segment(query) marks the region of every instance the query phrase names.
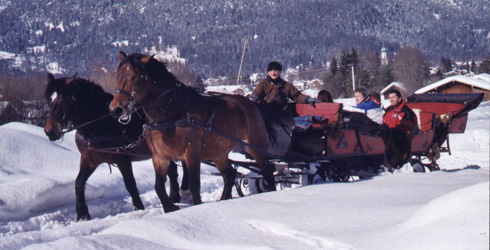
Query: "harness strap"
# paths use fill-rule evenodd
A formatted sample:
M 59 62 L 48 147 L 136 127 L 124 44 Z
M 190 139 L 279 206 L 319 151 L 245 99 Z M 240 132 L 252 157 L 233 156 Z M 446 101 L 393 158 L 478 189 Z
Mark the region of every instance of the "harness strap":
M 78 129 L 86 126 L 103 119 L 110 116 L 110 114 L 107 114 L 105 115 L 95 119 L 82 124 L 75 127 L 73 127 L 67 130 L 62 131 L 62 134 L 64 134 Z
M 143 128 L 147 130 L 161 130 L 170 128 L 175 127 L 194 127 L 204 129 L 207 131 L 205 137 L 205 141 L 210 130 L 211 131 L 219 135 L 237 143 L 243 145 L 263 154 L 273 159 L 278 159 L 289 164 L 291 162 L 284 158 L 277 155 L 272 154 L 253 145 L 245 142 L 237 138 L 215 129 L 210 126 L 209 120 L 206 124 L 199 121 L 194 120 L 182 119 L 177 120 L 173 120 L 159 123 L 153 123 L 151 124 L 147 123 L 143 125 Z M 204 140 L 203 149 L 205 145 L 205 142 Z M 214 116 L 213 112 L 212 118 Z

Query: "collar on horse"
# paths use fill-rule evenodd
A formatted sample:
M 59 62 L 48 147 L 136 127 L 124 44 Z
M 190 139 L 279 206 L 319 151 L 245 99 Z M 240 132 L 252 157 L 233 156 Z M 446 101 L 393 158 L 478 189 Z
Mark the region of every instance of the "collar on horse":
M 136 93 L 135 89 L 131 94 L 121 89 L 116 90 L 116 93 L 120 93 L 128 96 L 130 100 L 128 106 L 130 114 L 126 119 L 119 118 L 119 122 L 123 124 L 129 123 L 131 119 L 131 116 L 136 110 L 141 108 L 155 100 L 170 93 L 174 95 L 178 93 L 181 100 L 186 110 L 186 118 L 171 120 L 160 122 L 155 122 L 155 120 L 161 117 L 165 113 L 166 113 L 173 99 L 171 96 L 164 106 L 156 116 L 150 119 L 147 123 L 143 125 L 143 134 L 145 130 L 161 130 L 176 127 L 192 127 L 204 129 L 205 133 L 202 148 L 203 149 L 205 148 L 208 135 L 212 128 L 212 123 L 214 116 L 214 112 L 205 101 L 205 105 L 210 115 L 210 116 L 207 122 L 203 122 L 193 119 L 191 114 L 188 112 L 186 103 L 182 96 L 178 90 L 183 86 L 179 81 L 175 86 L 155 97 L 138 104 L 136 102 L 134 97 Z M 139 84 L 143 76 L 142 72 L 138 78 L 136 85 Z M 148 79 L 145 74 L 145 79 Z

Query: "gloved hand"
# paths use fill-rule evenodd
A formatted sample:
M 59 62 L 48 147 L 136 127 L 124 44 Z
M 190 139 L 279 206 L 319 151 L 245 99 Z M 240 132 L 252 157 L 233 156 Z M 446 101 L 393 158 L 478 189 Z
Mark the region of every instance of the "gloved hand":
M 249 98 L 250 100 L 254 102 L 258 102 L 259 100 L 258 96 L 254 95 L 251 95 Z
M 315 107 L 315 103 L 320 103 L 321 101 L 315 98 L 309 97 L 307 97 L 305 101 L 310 105 L 313 107 Z

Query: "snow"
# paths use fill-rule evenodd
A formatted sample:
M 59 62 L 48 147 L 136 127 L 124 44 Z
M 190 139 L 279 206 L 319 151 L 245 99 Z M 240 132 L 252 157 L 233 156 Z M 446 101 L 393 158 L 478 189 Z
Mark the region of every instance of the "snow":
M 159 50 L 154 46 L 149 49 L 149 50 L 145 48 L 144 54 L 145 53 L 146 54 L 155 55 L 155 59 L 165 62 L 169 62 L 173 61 L 185 64 L 186 63 L 186 59 L 182 58 L 176 46 L 168 46 L 162 50 Z
M 165 214 L 153 189 L 154 176 L 151 160 L 134 163 L 134 173 L 146 211 L 132 211 L 132 203 L 117 170 L 111 174 L 106 164 L 101 165 L 87 182 L 86 197 L 93 220 L 76 222 L 74 183 L 78 170 L 79 154 L 74 143 L 74 132 L 67 134 L 62 141 L 50 142 L 45 135 L 42 128 L 22 123 L 10 123 L 0 127 L 0 249 L 249 249 L 489 249 L 489 149 L 490 103 L 486 102 L 470 112 L 466 133 L 450 135 L 452 155 L 443 154 L 438 161 L 442 171 L 423 173 L 413 173 L 408 165 L 394 173 L 383 173 L 370 179 L 352 182 L 319 184 L 238 198 L 234 189 L 234 200 L 218 201 L 223 186 L 221 177 L 208 174 L 216 172 L 213 168 L 203 164 L 201 190 L 204 204 L 193 207 L 181 202 L 181 211 Z M 237 158 L 237 154 L 230 154 L 231 158 Z
M 419 89 L 414 93 L 416 94 L 420 94 L 429 92 L 429 91 L 437 89 L 439 87 L 452 82 L 457 82 L 475 87 L 485 90 L 489 91 L 490 89 L 490 80 L 485 79 L 485 75 L 478 77 L 470 77 L 462 75 L 458 75 L 454 76 L 448 77 L 436 82 Z
M 2 51 L 0 51 L 0 58 L 1 60 L 10 59 L 15 59 L 16 55 L 16 54 L 8 52 Z
M 51 62 L 45 67 L 47 68 L 46 70 L 51 73 L 54 74 L 61 74 L 65 72 L 65 68 L 64 70 L 57 62 Z
M 125 47 L 129 46 L 129 42 L 128 40 L 125 40 L 121 41 L 116 41 L 111 43 L 113 46 L 118 47 L 127 46 Z

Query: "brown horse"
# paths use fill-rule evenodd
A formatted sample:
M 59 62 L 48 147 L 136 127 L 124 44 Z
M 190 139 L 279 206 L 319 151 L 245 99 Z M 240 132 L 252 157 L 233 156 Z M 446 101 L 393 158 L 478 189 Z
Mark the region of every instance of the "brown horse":
M 52 74 L 48 74 L 45 96 L 49 106 L 49 116 L 46 121 L 44 129 L 51 142 L 60 139 L 65 132 L 61 131 L 66 127 L 68 123 L 72 123 L 77 129 L 75 140 L 81 155 L 79 172 L 75 182 L 77 220 L 86 220 L 91 219 L 85 199 L 85 184 L 90 176 L 101 163 L 116 164 L 121 173 L 126 187 L 132 198 L 134 209 L 145 209 L 139 195 L 132 169 L 132 161 L 145 160 L 151 158 L 151 153 L 144 139 L 138 143 L 138 137 L 143 132 L 144 114 L 134 115 L 130 123 L 122 126 L 116 119 L 109 115 L 108 106 L 113 96 L 103 91 L 100 86 L 81 78 L 72 77 L 55 79 Z M 175 201 L 180 200 L 177 167 L 174 162 L 170 162 L 169 172 L 171 187 L 171 198 Z M 185 171 L 183 184 L 187 184 Z M 135 147 L 126 147 L 131 144 Z
M 229 164 L 228 153 L 235 148 L 238 140 L 249 143 L 248 151 L 261 169 L 262 174 L 269 185 L 269 191 L 275 190 L 274 169 L 268 162 L 267 157 L 263 154 L 268 146 L 266 129 L 261 114 L 256 105 L 243 96 L 222 94 L 211 96 L 202 95 L 193 89 L 179 82 L 166 68 L 164 64 L 149 56 L 139 54 L 127 55 L 121 51 L 120 56 L 121 61 L 116 72 L 116 93 L 109 107 L 112 112 L 121 114 L 122 120 L 127 119 L 137 106 L 141 106 L 146 115 L 147 120 L 145 136 L 148 144 L 153 154 L 153 160 L 156 176 L 155 189 L 163 205 L 165 213 L 179 209 L 169 199 L 165 191 L 165 181 L 171 159 L 185 160 L 188 169 L 190 190 L 192 194 L 194 204 L 200 204 L 200 162 L 209 160 L 213 161 L 223 177 L 224 187 L 221 199 L 230 199 L 232 189 L 236 176 L 236 170 Z

